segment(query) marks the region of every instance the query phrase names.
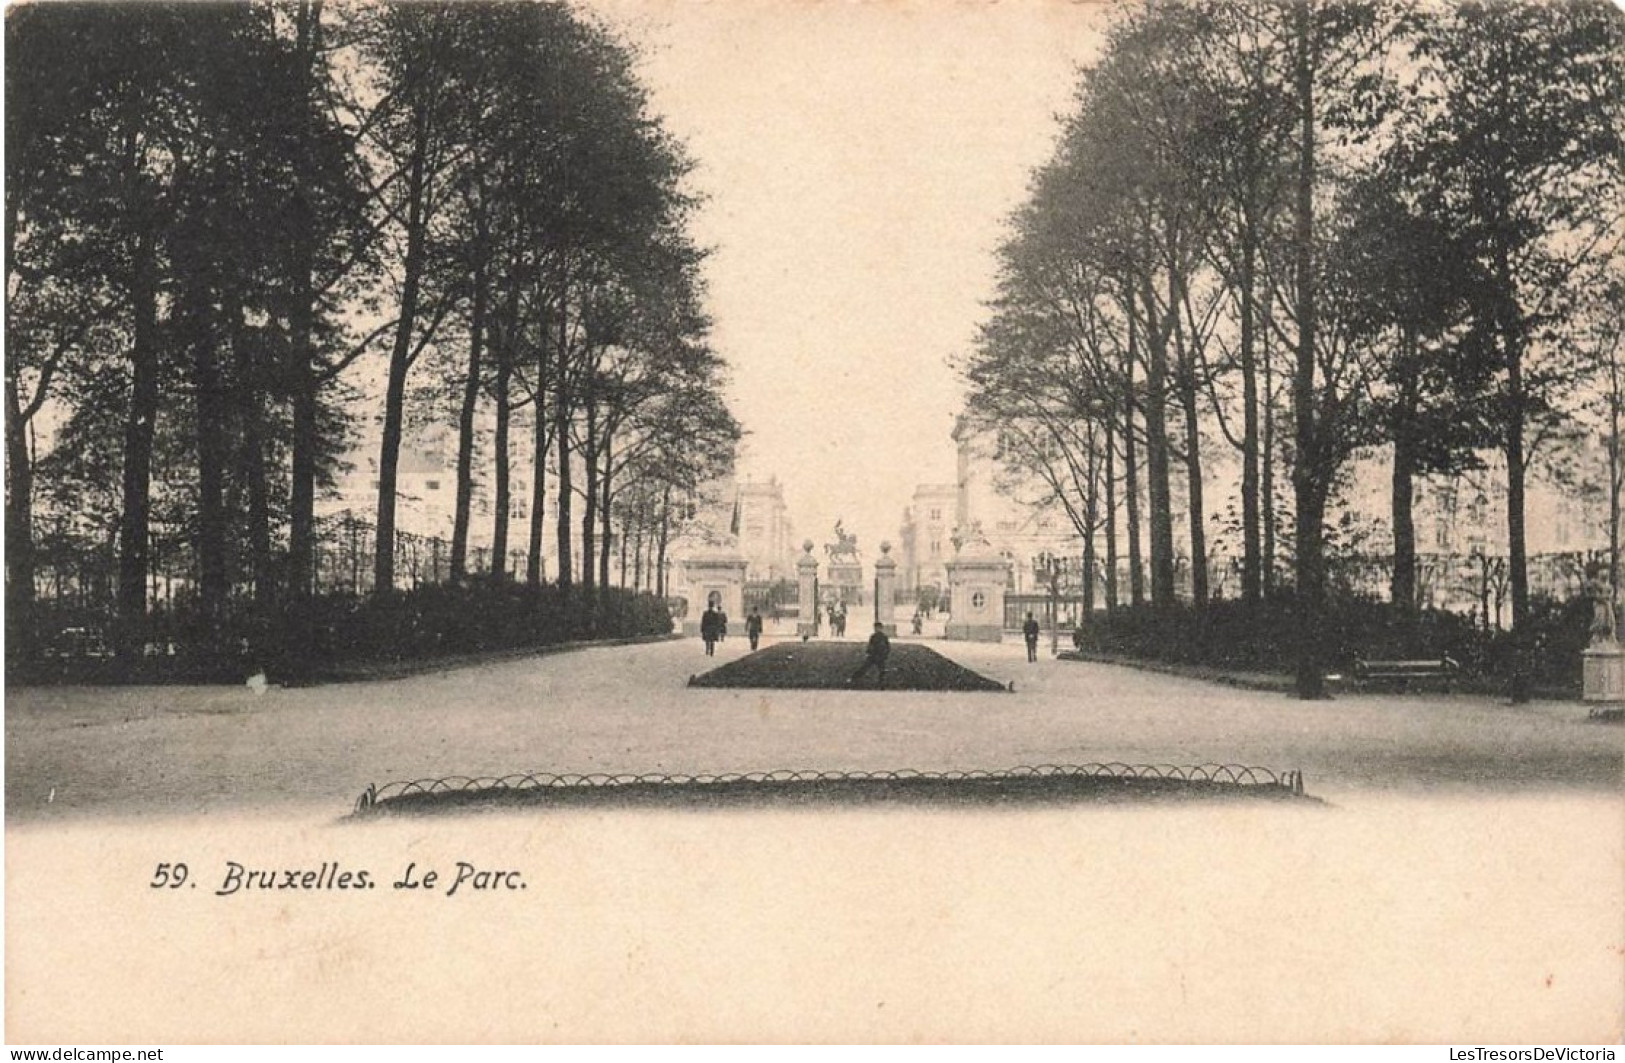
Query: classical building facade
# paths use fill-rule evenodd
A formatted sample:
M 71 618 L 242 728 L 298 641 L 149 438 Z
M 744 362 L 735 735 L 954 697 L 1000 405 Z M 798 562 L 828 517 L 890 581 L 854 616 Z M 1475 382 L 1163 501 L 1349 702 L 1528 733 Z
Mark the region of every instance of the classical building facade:
M 736 484 L 734 496 L 737 500 L 739 553 L 747 560 L 747 579 L 754 582 L 772 582 L 795 579 L 794 559 L 799 548 L 795 541 L 793 525 L 789 518 L 782 485 L 774 476 L 765 481 L 743 481 Z
M 898 582 L 899 592 L 910 597 L 923 587 L 945 588 L 946 584 L 946 563 L 953 558 L 954 546 L 952 541 L 958 513 L 958 488 L 952 484 L 922 484 L 915 489 L 910 505 L 905 509 L 899 533 Z
M 1418 593 L 1423 605 L 1476 614 L 1486 624 L 1510 621 L 1505 465 L 1498 452 L 1484 452 L 1480 469 L 1449 476 L 1416 477 L 1413 519 L 1418 559 Z M 1583 592 L 1587 570 L 1606 562 L 1609 535 L 1608 460 L 1605 439 L 1596 435 L 1550 442 L 1542 461 L 1527 475 L 1525 517 L 1531 593 L 1565 600 Z M 976 528 L 998 554 L 1011 562 L 1009 598 L 1021 608 L 1048 592 L 1047 583 L 1034 560 L 1048 555 L 1066 559 L 1065 593 L 1079 593 L 1083 540 L 1062 508 L 1007 495 L 989 437 L 969 430 L 962 419 L 954 434 L 959 474 L 953 489 L 954 518 L 943 560 L 952 560 L 955 543 Z M 1373 447 L 1351 459 L 1326 515 L 1332 534 L 1327 557 L 1333 581 L 1348 591 L 1384 599 L 1392 572 L 1391 450 Z M 1216 449 L 1204 469 L 1205 523 L 1210 594 L 1228 599 L 1240 594 L 1239 469 L 1234 457 Z M 930 582 L 927 524 L 921 509 L 946 508 L 945 485 L 921 485 L 904 515 L 902 571 L 913 575 L 916 586 Z M 1188 600 L 1191 590 L 1189 517 L 1184 480 L 1176 469 L 1171 482 L 1175 597 Z M 1291 487 L 1286 470 L 1277 468 L 1277 580 L 1290 583 Z M 1117 519 L 1118 600 L 1129 601 L 1127 521 L 1121 510 Z M 1097 608 L 1105 606 L 1105 531 L 1095 541 L 1098 571 L 1094 599 Z M 1149 507 L 1141 494 L 1141 555 L 1148 567 Z

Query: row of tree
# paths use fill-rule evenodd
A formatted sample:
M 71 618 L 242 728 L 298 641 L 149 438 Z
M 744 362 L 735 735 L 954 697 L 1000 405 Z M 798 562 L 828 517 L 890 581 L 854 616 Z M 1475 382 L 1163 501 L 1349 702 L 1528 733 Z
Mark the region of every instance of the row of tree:
M 972 417 L 992 435 L 1011 476 L 1037 483 L 1072 516 L 1094 569 L 1097 535 L 1105 539 L 1107 596 L 1116 601 L 1117 543 L 1128 546 L 1131 601 L 1175 601 L 1174 497 L 1183 483 L 1192 599 L 1206 604 L 1213 465 L 1238 461 L 1242 597 L 1255 602 L 1271 594 L 1283 556 L 1299 620 L 1298 692 L 1321 694 L 1328 506 L 1353 454 L 1380 445 L 1392 450 L 1393 602 L 1410 610 L 1417 600 L 1413 499 L 1417 476 L 1475 468 L 1492 449 L 1505 466 L 1510 597 L 1515 632 L 1529 612 L 1524 485 L 1539 442 L 1565 430 L 1605 377 L 1620 319 L 1621 106 L 1625 98 L 1625 18 L 1602 0 L 1549 4 L 1463 2 L 1424 8 L 1372 0 L 1145 0 L 1118 18 L 1101 58 L 1086 71 L 1053 157 L 1035 176 L 1002 251 L 999 290 L 977 348 L 963 360 Z
M 399 459 L 413 421 L 455 429 L 456 494 L 451 576 L 467 576 L 478 483 L 492 485 L 489 551 L 494 576 L 503 577 L 515 491 L 529 491 L 528 580 L 540 582 L 547 517 L 552 517 L 558 583 L 608 584 L 612 533 L 664 545 L 701 484 L 729 466 L 740 431 L 720 397 L 724 367 L 708 343 L 684 152 L 651 113 L 627 44 L 562 4 L 408 3 L 326 7 L 318 0 L 230 4 L 50 4 L 14 9 L 6 21 L 7 589 L 14 638 L 27 639 L 37 515 L 46 508 L 117 549 L 120 649 L 138 652 L 157 525 L 175 529 L 186 544 L 205 620 L 246 594 L 263 615 L 312 593 L 317 500 L 366 420 L 379 423 L 373 590 L 392 591 Z M 511 483 L 516 450 L 532 473 L 528 486 Z

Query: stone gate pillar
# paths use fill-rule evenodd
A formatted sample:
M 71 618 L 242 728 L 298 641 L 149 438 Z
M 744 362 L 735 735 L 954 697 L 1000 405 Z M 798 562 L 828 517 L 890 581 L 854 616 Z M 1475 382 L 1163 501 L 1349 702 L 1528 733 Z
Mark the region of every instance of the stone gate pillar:
M 950 592 L 950 616 L 945 629 L 945 637 L 952 640 L 1002 642 L 1004 622 L 1004 598 L 1010 572 L 1010 563 L 998 555 L 985 543 L 966 543 L 954 560 L 945 564 Z
M 888 542 L 881 542 L 881 556 L 874 562 L 876 591 L 875 622 L 881 624 L 886 634 L 893 637 L 898 633 L 894 617 L 896 576 L 897 562 L 888 556 L 892 545 Z
M 798 608 L 797 635 L 807 639 L 818 634 L 817 572 L 819 564 L 812 555 L 814 544 L 810 539 L 803 542 L 803 556 L 797 559 L 796 566 L 798 581 Z
M 697 554 L 681 561 L 690 596 L 690 604 L 683 622 L 683 634 L 698 636 L 702 614 L 714 600 L 728 617 L 729 634 L 743 637 L 745 626 L 743 591 L 748 563 L 745 558 L 726 552 Z

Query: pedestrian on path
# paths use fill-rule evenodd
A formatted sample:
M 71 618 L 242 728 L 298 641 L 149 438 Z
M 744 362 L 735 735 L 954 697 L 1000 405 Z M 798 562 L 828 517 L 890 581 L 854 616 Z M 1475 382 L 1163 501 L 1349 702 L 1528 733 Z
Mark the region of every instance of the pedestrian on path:
M 707 656 L 714 656 L 715 643 L 720 636 L 719 632 L 721 613 L 708 605 L 702 616 L 700 628 L 700 633 L 705 646 L 705 652 Z
M 848 680 L 848 685 L 856 685 L 873 667 L 878 673 L 876 687 L 884 686 L 886 662 L 890 651 L 890 644 L 882 623 L 877 622 L 874 626 L 874 632 L 869 638 L 864 662 Z
M 763 627 L 763 620 L 759 613 L 758 608 L 753 607 L 747 621 L 747 634 L 752 652 L 757 650 Z
M 1030 664 L 1037 661 L 1037 648 L 1040 631 L 1040 627 L 1033 614 L 1029 611 L 1022 629 L 1025 640 L 1027 653 L 1027 659 Z

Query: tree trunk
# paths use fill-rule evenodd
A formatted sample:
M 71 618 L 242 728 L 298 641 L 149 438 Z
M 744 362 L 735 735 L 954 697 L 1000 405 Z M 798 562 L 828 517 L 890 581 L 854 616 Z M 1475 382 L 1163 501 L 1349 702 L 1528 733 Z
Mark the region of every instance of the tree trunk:
M 597 427 L 598 417 L 597 401 L 589 395 L 584 402 L 585 424 L 585 444 L 582 452 L 585 480 L 581 532 L 582 555 L 581 560 L 581 586 L 585 596 L 590 596 L 596 584 L 595 576 L 598 560 L 595 538 L 595 525 L 597 520 L 599 503 L 599 477 Z
M 558 304 L 556 347 L 555 411 L 554 432 L 557 442 L 557 463 L 559 486 L 557 525 L 558 580 L 559 588 L 568 594 L 572 581 L 573 550 L 571 521 L 572 491 L 570 427 L 573 414 L 569 383 L 568 302 L 569 282 L 567 274 L 561 274 Z M 540 347 L 545 351 L 546 343 Z
M 379 462 L 379 491 L 375 532 L 373 593 L 381 596 L 394 590 L 395 522 L 399 451 L 402 440 L 406 375 L 410 365 L 419 292 L 426 254 L 425 173 L 430 121 L 427 104 L 420 100 L 415 103 L 412 153 L 409 162 L 407 224 L 402 297 L 389 368 Z
M 1135 363 L 1138 356 L 1136 319 L 1132 288 L 1127 286 L 1126 296 L 1128 312 L 1128 345 L 1124 363 L 1125 397 L 1123 432 L 1127 532 L 1129 564 L 1130 600 L 1132 606 L 1139 607 L 1145 602 L 1144 572 L 1141 545 L 1139 466 L 1136 455 L 1134 416 L 1136 407 L 1134 389 Z
M 493 389 L 495 416 L 493 447 L 494 515 L 490 568 L 493 580 L 500 582 L 506 578 L 508 541 L 511 507 L 510 423 L 512 414 L 511 391 L 513 366 L 517 363 L 519 318 L 519 261 L 517 256 L 512 264 L 501 322 L 502 330 L 500 341 L 493 346 L 496 362 Z
M 670 488 L 666 487 L 663 492 L 660 510 L 660 519 L 655 566 L 655 577 L 657 589 L 657 596 L 664 600 L 668 595 L 666 571 L 666 558 L 670 529 Z
M 195 276 L 184 297 L 187 303 L 181 312 L 190 349 L 190 375 L 195 405 L 194 441 L 197 453 L 198 497 L 196 540 L 200 601 L 207 624 L 205 630 L 212 637 L 220 632 L 229 590 L 226 555 L 227 523 L 224 490 L 227 449 L 225 385 L 217 360 L 218 338 L 213 327 L 210 295 L 195 286 L 199 278 Z M 203 267 L 199 263 L 190 263 L 189 270 L 197 274 Z
M 1249 210 L 1243 220 L 1240 289 L 1239 355 L 1243 389 L 1242 502 L 1243 534 L 1242 599 L 1251 603 L 1256 602 L 1262 597 L 1263 583 L 1261 550 L 1259 464 L 1259 424 L 1255 316 L 1256 239 Z
M 1266 597 L 1274 592 L 1276 585 L 1276 558 L 1277 554 L 1274 467 L 1275 433 L 1272 348 L 1267 326 L 1263 331 L 1263 354 L 1263 411 L 1261 431 L 1260 478 L 1261 556 L 1261 590 Z
M 607 430 L 601 447 L 603 464 L 599 485 L 599 506 L 601 535 L 598 584 L 602 596 L 606 597 L 610 584 L 609 574 L 612 546 L 615 537 L 612 532 L 612 482 L 612 457 L 611 438 Z M 624 586 L 625 556 L 625 528 L 622 532 L 622 582 Z
M 1145 299 L 1146 311 L 1146 337 L 1149 357 L 1146 401 L 1144 411 L 1147 440 L 1147 470 L 1149 481 L 1151 591 L 1153 603 L 1161 607 L 1172 606 L 1175 601 L 1173 541 L 1169 458 L 1166 426 L 1167 366 L 1166 334 L 1153 318 L 1155 302 L 1147 290 Z
M 7 649 L 21 660 L 31 659 L 38 634 L 34 621 L 35 548 L 32 532 L 32 500 L 34 472 L 18 383 L 13 366 L 8 365 L 5 376 L 6 494 L 6 569 Z
M 1324 697 L 1324 671 L 1321 658 L 1324 607 L 1323 512 L 1327 492 L 1319 462 L 1320 445 L 1315 403 L 1316 286 L 1314 272 L 1313 191 L 1316 177 L 1314 85 L 1311 56 L 1312 6 L 1305 1 L 1295 9 L 1297 45 L 1295 83 L 1300 119 L 1294 237 L 1299 335 L 1293 386 L 1296 454 L 1294 463 L 1297 631 L 1296 694 L 1304 700 Z
M 132 312 L 131 397 L 124 430 L 118 595 L 118 655 L 129 659 L 142 653 L 146 615 L 150 522 L 150 481 L 155 424 L 157 418 L 159 369 L 155 237 L 145 229 L 133 238 L 130 291 Z
M 1093 617 L 1097 572 L 1097 557 L 1096 538 L 1100 528 L 1100 476 L 1101 462 L 1096 447 L 1097 437 L 1092 426 L 1087 437 L 1088 452 L 1087 465 L 1087 492 L 1085 500 L 1085 526 L 1083 568 L 1083 609 L 1085 619 Z M 1058 625 L 1058 617 L 1052 617 L 1052 625 Z
M 314 509 L 320 436 L 317 376 L 313 343 L 314 298 L 310 291 L 309 272 L 305 270 L 299 278 L 300 291 L 295 294 L 290 329 L 290 353 L 291 415 L 288 579 L 288 591 L 297 601 L 314 594 L 316 571 L 316 527 Z
M 291 272 L 293 288 L 290 299 L 288 384 L 291 389 L 289 536 L 287 590 L 297 602 L 315 591 L 316 533 L 314 509 L 320 435 L 318 390 L 320 386 L 314 338 L 316 312 L 316 240 L 314 211 L 302 186 L 295 193 L 302 225 Z M 301 129 L 306 145 L 315 140 L 312 118 L 317 107 L 316 68 L 320 53 L 321 2 L 302 2 L 297 7 L 297 47 L 305 89 Z M 289 633 L 298 640 L 310 633 L 305 626 L 294 622 Z M 309 659 L 295 645 L 288 650 L 295 660 Z
M 266 448 L 265 414 L 262 404 L 267 391 L 261 374 L 250 353 L 250 343 L 240 300 L 234 300 L 227 313 L 233 328 L 232 344 L 237 382 L 234 392 L 240 410 L 242 475 L 248 498 L 249 574 L 253 582 L 255 610 L 259 619 L 269 618 L 279 596 L 272 551 L 270 488 Z
M 1175 267 L 1171 267 L 1169 294 L 1173 315 L 1173 335 L 1178 356 L 1180 401 L 1185 415 L 1186 464 L 1192 603 L 1197 611 L 1205 609 L 1209 595 L 1205 530 L 1205 513 L 1198 401 L 1197 371 L 1195 353 L 1185 342 L 1179 308 L 1183 303 L 1182 276 Z M 1177 262 L 1177 248 L 1170 249 Z
M 1523 356 L 1524 345 L 1521 315 L 1511 304 L 1511 281 L 1506 252 L 1502 249 L 1499 264 L 1503 285 L 1502 329 L 1508 372 L 1508 419 L 1505 450 L 1507 469 L 1508 569 L 1510 581 L 1514 654 L 1511 690 L 1511 699 L 1514 704 L 1528 703 L 1531 695 L 1531 641 L 1528 627 L 1529 611 L 1525 499 L 1526 460 L 1524 434 L 1528 398 L 1524 387 Z
M 1104 477 L 1105 497 L 1105 588 L 1106 608 L 1109 613 L 1116 610 L 1119 604 L 1117 536 L 1118 532 L 1116 486 L 1115 452 L 1116 448 L 1113 426 L 1109 422 L 1104 425 L 1105 453 L 1105 473 Z
M 1206 607 L 1209 596 L 1209 579 L 1206 550 L 1204 489 L 1200 442 L 1196 387 L 1192 379 L 1182 398 L 1185 416 L 1185 432 L 1187 440 L 1186 466 L 1188 494 L 1189 532 L 1191 556 L 1191 585 L 1193 606 L 1200 611 Z
M 544 577 L 543 542 L 544 536 L 547 456 L 550 450 L 545 382 L 548 377 L 550 345 L 549 324 L 544 315 L 538 324 L 539 338 L 536 354 L 533 435 L 532 443 L 533 455 L 531 493 L 532 504 L 527 545 L 527 568 L 526 581 L 529 586 L 540 587 Z M 558 579 L 561 587 L 567 587 L 570 580 L 569 555 L 561 551 L 558 561 Z M 569 510 L 569 485 L 567 479 L 561 479 L 559 491 L 559 510 L 567 521 Z M 567 452 L 568 442 L 556 425 L 553 434 Z M 561 544 L 568 543 L 568 535 L 559 538 Z
M 469 353 L 459 418 L 454 523 L 449 565 L 451 583 L 462 583 L 465 577 L 473 488 L 473 458 L 476 418 L 483 368 L 482 359 L 486 328 L 487 298 L 488 225 L 484 191 L 482 186 L 476 193 L 476 241 L 469 332 Z
M 1417 556 L 1414 521 L 1414 480 L 1416 464 L 1412 426 L 1417 406 L 1414 378 L 1407 374 L 1398 384 L 1400 407 L 1394 426 L 1393 453 L 1391 479 L 1391 518 L 1393 542 L 1393 570 L 1391 574 L 1390 598 L 1393 605 L 1407 615 L 1415 613 L 1418 604 L 1417 581 Z M 1403 357 L 1410 358 L 1414 353 L 1407 343 Z M 1415 362 L 1407 362 L 1402 369 L 1413 366 Z

